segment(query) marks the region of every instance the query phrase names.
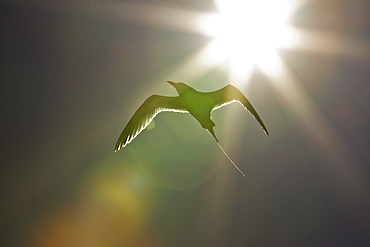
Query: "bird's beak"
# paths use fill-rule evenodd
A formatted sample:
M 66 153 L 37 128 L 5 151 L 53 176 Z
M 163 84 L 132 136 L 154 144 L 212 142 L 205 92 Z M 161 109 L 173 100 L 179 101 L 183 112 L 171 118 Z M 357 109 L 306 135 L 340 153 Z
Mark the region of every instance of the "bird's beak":
M 173 86 L 176 84 L 175 82 L 171 81 L 166 81 Z

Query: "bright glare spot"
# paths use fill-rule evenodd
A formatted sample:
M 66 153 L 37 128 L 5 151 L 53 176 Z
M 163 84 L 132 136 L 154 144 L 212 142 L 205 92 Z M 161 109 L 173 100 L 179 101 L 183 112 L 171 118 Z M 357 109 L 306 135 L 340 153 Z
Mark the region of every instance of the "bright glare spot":
M 221 14 L 211 16 L 207 18 L 204 24 L 205 31 L 210 35 L 215 37 L 214 42 L 210 44 L 209 51 L 210 58 L 220 61 L 229 60 L 232 68 L 234 72 L 239 73 L 247 70 L 255 64 L 261 67 L 271 67 L 276 61 L 276 48 L 284 46 L 288 44 L 290 40 L 290 30 L 284 24 L 289 12 L 289 7 L 286 1 L 282 0 L 260 0 L 256 1 L 246 0 L 219 0 L 218 5 Z
M 259 60 L 258 58 L 256 61 L 257 64 L 266 71 L 271 72 L 276 72 L 279 66 L 279 58 L 276 50 L 271 50 L 273 49 L 265 51 L 265 54 L 262 54 L 262 55 Z

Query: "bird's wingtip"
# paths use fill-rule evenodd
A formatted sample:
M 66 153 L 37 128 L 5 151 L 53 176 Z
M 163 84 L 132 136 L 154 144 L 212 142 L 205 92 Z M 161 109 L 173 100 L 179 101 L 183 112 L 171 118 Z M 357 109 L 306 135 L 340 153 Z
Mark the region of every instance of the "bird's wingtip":
M 117 152 L 121 150 L 123 148 L 121 146 L 117 145 L 116 147 L 115 145 L 114 152 Z

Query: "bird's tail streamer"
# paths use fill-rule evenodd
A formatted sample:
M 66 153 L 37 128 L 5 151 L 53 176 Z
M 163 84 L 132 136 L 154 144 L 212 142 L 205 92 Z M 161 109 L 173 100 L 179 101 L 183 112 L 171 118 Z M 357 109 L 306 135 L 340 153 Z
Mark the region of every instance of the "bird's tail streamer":
M 252 180 L 244 174 L 241 170 L 234 162 L 229 156 L 218 141 L 216 141 L 218 146 L 219 146 L 220 150 L 221 149 L 228 159 L 241 174 L 250 181 Z

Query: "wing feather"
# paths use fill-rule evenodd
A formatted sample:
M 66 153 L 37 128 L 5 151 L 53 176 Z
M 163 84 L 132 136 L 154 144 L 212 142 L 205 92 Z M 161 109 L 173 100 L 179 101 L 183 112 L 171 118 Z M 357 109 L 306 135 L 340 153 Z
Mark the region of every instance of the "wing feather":
M 171 97 L 165 96 L 153 95 L 146 99 L 143 103 L 134 114 L 127 124 L 119 137 L 114 150 L 118 151 L 124 147 L 128 144 L 143 130 L 147 127 L 157 114 L 164 111 L 182 112 L 184 113 L 188 112 L 185 107 L 182 106 L 181 102 L 178 97 Z
M 266 134 L 267 135 L 269 135 L 267 130 L 262 120 L 254 108 L 249 101 L 240 90 L 233 86 L 233 85 L 230 84 L 220 89 L 213 92 L 205 93 L 207 94 L 212 98 L 213 106 L 212 105 L 212 110 L 214 110 L 226 105 L 230 104 L 234 102 L 239 102 L 258 122 Z

